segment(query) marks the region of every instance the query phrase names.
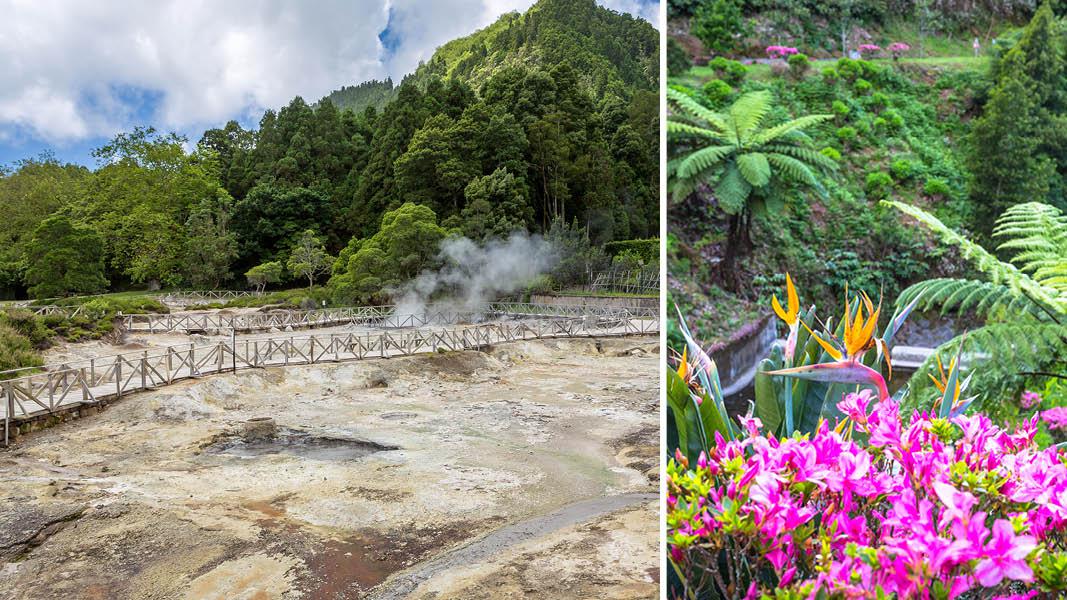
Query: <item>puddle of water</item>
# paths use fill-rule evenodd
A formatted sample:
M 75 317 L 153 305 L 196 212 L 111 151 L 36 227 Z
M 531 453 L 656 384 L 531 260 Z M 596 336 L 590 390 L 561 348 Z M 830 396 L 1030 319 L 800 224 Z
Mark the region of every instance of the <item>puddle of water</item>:
M 398 447 L 365 440 L 318 436 L 299 430 L 287 428 L 278 428 L 276 435 L 268 439 L 246 440 L 238 436 L 229 437 L 218 441 L 204 448 L 204 452 L 208 454 L 235 456 L 241 458 L 251 458 L 282 453 L 316 460 L 333 461 L 354 460 L 378 452 L 398 449 Z

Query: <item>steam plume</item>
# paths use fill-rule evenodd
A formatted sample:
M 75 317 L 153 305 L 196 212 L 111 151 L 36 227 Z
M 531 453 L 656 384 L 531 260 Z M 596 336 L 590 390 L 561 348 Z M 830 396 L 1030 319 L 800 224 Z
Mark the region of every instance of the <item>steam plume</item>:
M 441 242 L 439 257 L 444 264 L 440 269 L 424 271 L 399 292 L 396 314 L 421 314 L 429 310 L 438 310 L 463 313 L 480 311 L 489 303 L 502 295 L 516 292 L 550 270 L 559 261 L 559 253 L 550 242 L 538 235 L 517 232 L 504 239 L 493 239 L 481 245 L 465 237 L 447 239 Z

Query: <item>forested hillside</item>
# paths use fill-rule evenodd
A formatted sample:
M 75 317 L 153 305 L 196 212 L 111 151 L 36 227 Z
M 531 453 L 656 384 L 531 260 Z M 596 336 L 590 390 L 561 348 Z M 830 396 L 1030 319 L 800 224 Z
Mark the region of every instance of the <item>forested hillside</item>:
M 387 79 L 383 81 L 372 80 L 355 85 L 345 86 L 328 94 L 323 100 L 331 102 L 338 110 L 346 110 L 358 113 L 369 107 L 380 109 L 396 97 L 396 90 L 391 79 Z
M 39 297 L 145 284 L 196 286 L 245 285 L 245 273 L 257 266 L 270 282 L 345 275 L 365 283 L 391 281 L 432 259 L 434 246 L 379 248 L 384 216 L 390 211 L 395 237 L 411 234 L 423 244 L 453 233 L 481 239 L 523 229 L 545 233 L 555 224 L 578 224 L 593 243 L 653 236 L 658 230 L 658 166 L 657 33 L 649 23 L 596 6 L 595 1 L 542 0 L 523 15 L 509 14 L 490 27 L 446 46 L 395 89 L 389 80 L 343 88 L 312 106 L 299 97 L 277 111 L 267 110 L 256 129 L 246 130 L 235 121 L 205 132 L 191 153 L 184 151 L 185 139 L 144 128 L 122 134 L 95 153 L 99 165 L 93 170 L 63 165 L 46 156 L 19 163 L 0 177 L 0 203 L 15 215 L 0 224 L 0 284 L 8 295 L 26 290 Z M 57 249 L 43 262 L 29 251 L 40 247 Z M 349 290 L 343 300 L 359 299 Z
M 921 206 L 950 226 L 994 249 L 1001 240 L 992 237 L 993 223 L 1009 207 L 1034 200 L 1067 210 L 1063 126 L 1067 111 L 1062 96 L 1067 55 L 1067 27 L 1053 9 L 1055 2 L 1038 11 L 1032 2 L 1006 3 L 937 3 L 938 26 L 925 25 L 927 54 L 920 57 L 916 42 L 896 57 L 887 50 L 895 33 L 919 31 L 915 2 L 900 4 L 873 1 L 848 3 L 869 12 L 849 28 L 846 38 L 852 50 L 866 44 L 862 59 L 812 58 L 841 39 L 827 29 L 817 40 L 771 28 L 759 45 L 742 42 L 761 39 L 758 26 L 774 16 L 753 2 L 735 2 L 735 17 L 757 29 L 727 39 L 706 65 L 674 66 L 669 86 L 712 110 L 727 110 L 747 92 L 770 92 L 767 128 L 793 118 L 826 115 L 804 129 L 809 149 L 833 160 L 836 168 L 818 177 L 818 186 L 783 180 L 760 194 L 771 201 L 753 204 L 736 257 L 730 257 L 731 218 L 712 187 L 683 200 L 675 188 L 669 214 L 672 299 L 683 306 L 706 340 L 723 338 L 764 312 L 768 295 L 781 288 L 787 270 L 817 304 L 826 305 L 841 295 L 846 284 L 891 301 L 913 282 L 974 272 L 955 250 L 939 246 L 926 232 L 878 201 L 891 200 Z M 718 2 L 687 3 L 671 3 L 675 15 L 689 9 L 691 18 L 676 18 L 674 27 L 695 25 L 701 8 Z M 793 45 L 795 57 L 768 59 L 762 47 L 754 63 L 751 46 Z M 977 57 L 969 43 L 980 28 L 982 37 Z M 724 268 L 725 258 L 736 261 L 733 269 Z

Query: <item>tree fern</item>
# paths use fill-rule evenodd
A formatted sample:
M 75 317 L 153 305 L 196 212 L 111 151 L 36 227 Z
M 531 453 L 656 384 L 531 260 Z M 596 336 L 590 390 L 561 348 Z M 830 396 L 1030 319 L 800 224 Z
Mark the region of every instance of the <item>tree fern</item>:
M 764 122 L 772 110 L 772 96 L 767 90 L 745 93 L 721 113 L 705 107 L 683 90 L 671 87 L 666 91 L 671 111 L 666 122 L 671 154 L 667 164 L 668 185 L 673 201 L 681 202 L 705 186 L 712 189 L 719 206 L 729 217 L 729 237 L 719 272 L 725 274 L 724 284 L 735 288 L 740 284 L 732 264 L 738 251 L 748 247 L 751 212 L 782 202 L 775 194 L 784 187 L 778 183 L 796 183 L 823 191 L 815 174 L 836 169 L 836 162 L 815 151 L 803 130 L 833 117 L 829 115 L 811 115 L 766 127 Z
M 974 377 L 971 389 L 979 391 L 978 404 L 986 410 L 996 410 L 1007 394 L 1015 392 L 1028 380 L 1037 377 L 1067 375 L 1067 286 L 1064 282 L 1064 267 L 1067 263 L 1067 219 L 1057 208 L 1037 203 L 1017 205 L 1007 210 L 997 222 L 993 235 L 1004 240 L 997 250 L 1014 253 L 1010 263 L 1003 262 L 980 246 L 948 228 L 935 217 L 919 208 L 897 202 L 886 202 L 918 220 L 940 236 L 945 243 L 958 246 L 963 256 L 972 262 L 978 271 L 988 276 L 989 281 L 944 278 L 925 281 L 911 286 L 901 294 L 897 304 L 903 305 L 919 297 L 919 309 L 940 308 L 942 313 L 972 314 L 985 321 L 983 326 L 951 340 L 937 349 L 936 355 L 951 356 L 963 343 L 965 357 Z M 928 389 L 928 376 L 936 372 L 936 356 L 930 356 L 911 379 L 913 401 L 921 405 Z

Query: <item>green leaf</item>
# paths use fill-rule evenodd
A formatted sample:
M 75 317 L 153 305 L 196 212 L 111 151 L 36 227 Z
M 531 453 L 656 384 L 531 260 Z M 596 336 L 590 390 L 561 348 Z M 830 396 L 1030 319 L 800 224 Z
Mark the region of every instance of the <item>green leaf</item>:
M 767 372 L 775 369 L 774 363 L 769 359 L 763 359 L 759 364 L 754 382 L 755 408 L 755 416 L 761 420 L 767 433 L 778 433 L 779 429 L 786 417 L 786 408 L 782 404 L 773 379 Z M 788 416 L 788 420 L 791 427 L 792 417 Z M 783 435 L 790 435 L 791 431 L 786 431 Z M 783 388 L 790 388 L 788 382 Z
M 763 187 L 769 183 L 771 176 L 771 169 L 766 155 L 757 152 L 740 154 L 737 158 L 738 169 L 748 183 L 754 187 Z

